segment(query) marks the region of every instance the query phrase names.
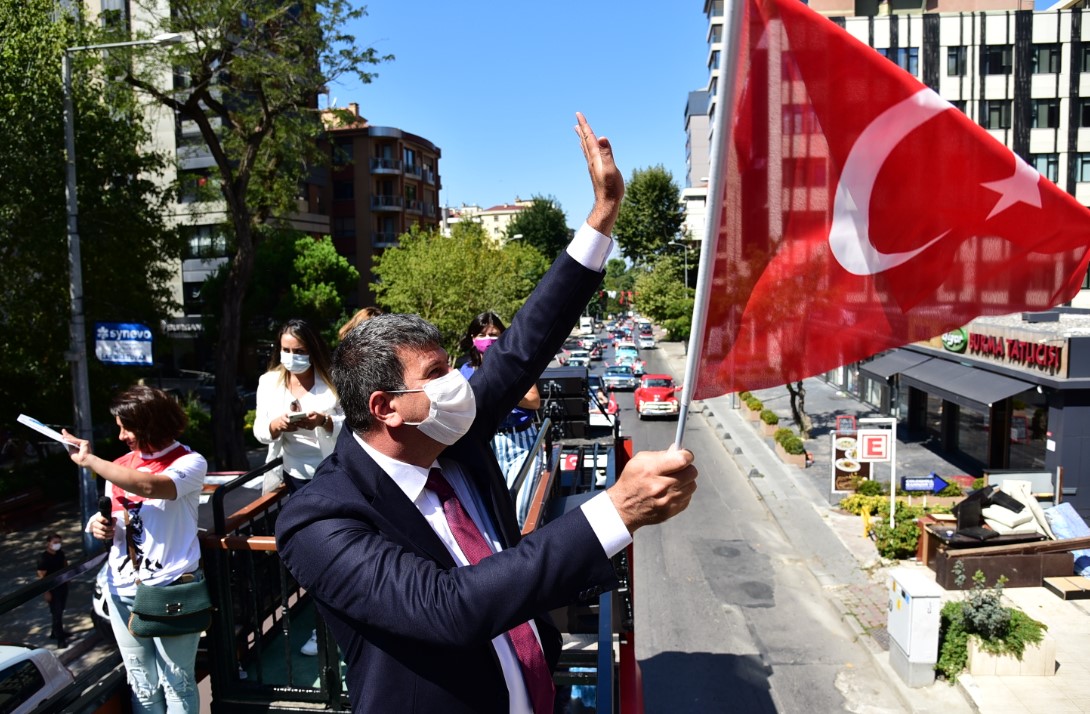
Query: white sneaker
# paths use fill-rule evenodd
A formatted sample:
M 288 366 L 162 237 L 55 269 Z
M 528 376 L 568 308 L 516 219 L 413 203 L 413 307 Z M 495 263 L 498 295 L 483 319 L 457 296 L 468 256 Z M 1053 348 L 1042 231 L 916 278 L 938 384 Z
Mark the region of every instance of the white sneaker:
M 305 644 L 301 647 L 300 652 L 301 654 L 309 656 L 316 656 L 318 652 L 317 635 L 316 630 L 313 630 L 311 636 Z

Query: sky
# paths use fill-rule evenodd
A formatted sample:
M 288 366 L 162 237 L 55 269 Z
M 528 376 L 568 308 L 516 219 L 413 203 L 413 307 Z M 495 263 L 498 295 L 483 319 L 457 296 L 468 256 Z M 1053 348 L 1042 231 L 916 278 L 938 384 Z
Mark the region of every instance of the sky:
M 374 47 L 379 54 L 394 54 L 395 59 L 371 68 L 379 75 L 369 84 L 341 79 L 319 103 L 343 107 L 354 101 L 370 124 L 400 129 L 423 137 L 440 148 L 441 204 L 456 207 L 464 203 L 484 208 L 538 195 L 556 198 L 574 229 L 585 219 L 594 201 L 585 164 L 575 131 L 575 111 L 582 111 L 597 134 L 610 138 L 618 165 L 627 181 L 635 170 L 661 165 L 671 173 L 678 188 L 685 188 L 685 147 L 684 114 L 688 92 L 707 87 L 707 29 L 702 0 L 667 2 L 660 0 L 555 0 L 538 3 L 502 3 L 479 0 L 372 0 L 366 4 L 368 15 L 348 29 L 361 47 Z

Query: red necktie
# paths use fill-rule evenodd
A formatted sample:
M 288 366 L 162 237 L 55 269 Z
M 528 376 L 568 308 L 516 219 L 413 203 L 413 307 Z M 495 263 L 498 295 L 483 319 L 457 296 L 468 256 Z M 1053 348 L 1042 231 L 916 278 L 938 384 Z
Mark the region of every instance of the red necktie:
M 552 714 L 555 693 L 553 681 L 540 645 L 529 623 L 525 622 L 510 629 L 506 634 L 512 645 L 519 661 L 535 714 Z M 440 500 L 449 527 L 463 553 L 473 566 L 493 552 L 477 527 L 464 509 L 453 489 L 438 468 L 433 468 L 429 474 L 426 485 Z

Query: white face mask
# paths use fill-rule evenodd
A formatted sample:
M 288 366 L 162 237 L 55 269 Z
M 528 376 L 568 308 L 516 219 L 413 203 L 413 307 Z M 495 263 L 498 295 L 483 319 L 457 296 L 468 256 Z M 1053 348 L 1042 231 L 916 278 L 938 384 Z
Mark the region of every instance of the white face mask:
M 309 355 L 303 355 L 286 352 L 281 352 L 281 364 L 289 371 L 294 374 L 300 374 L 307 371 L 311 367 Z
M 58 551 L 61 549 L 62 545 L 61 543 L 50 543 L 49 546 L 50 550 L 55 551 L 53 552 Z
M 405 393 L 422 392 L 426 394 L 431 402 L 428 416 L 421 422 L 403 422 L 408 426 L 417 426 L 422 433 L 445 445 L 452 445 L 468 432 L 476 416 L 476 407 L 474 395 L 465 377 L 457 370 L 450 370 L 447 374 L 426 383 L 422 389 L 390 390 L 391 393 Z

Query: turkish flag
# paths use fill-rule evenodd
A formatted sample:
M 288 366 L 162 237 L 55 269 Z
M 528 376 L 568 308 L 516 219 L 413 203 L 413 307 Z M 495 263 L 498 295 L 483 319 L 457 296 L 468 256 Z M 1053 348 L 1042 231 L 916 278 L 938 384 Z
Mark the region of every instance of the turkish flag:
M 957 109 L 894 64 L 797 0 L 743 0 L 738 7 L 740 27 L 731 122 L 719 141 L 709 240 L 716 248 L 697 303 L 707 299 L 704 328 L 700 334 L 694 399 L 797 381 L 902 344 L 933 338 L 978 316 L 1043 310 L 1072 298 L 1087 271 L 1090 213 Z

